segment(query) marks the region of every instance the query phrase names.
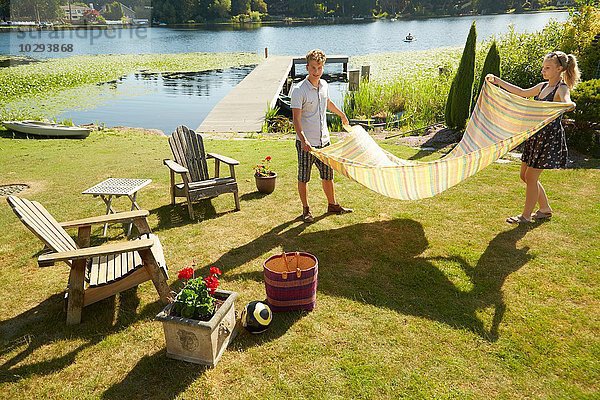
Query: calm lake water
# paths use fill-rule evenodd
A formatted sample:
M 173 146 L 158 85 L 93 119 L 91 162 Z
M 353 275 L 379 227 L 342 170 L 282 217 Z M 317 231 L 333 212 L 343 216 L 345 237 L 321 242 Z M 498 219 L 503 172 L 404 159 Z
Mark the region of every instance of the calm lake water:
M 548 12 L 543 13 L 456 17 L 409 20 L 361 22 L 342 24 L 304 24 L 244 27 L 224 26 L 204 27 L 200 29 L 179 29 L 156 27 L 131 29 L 63 31 L 45 31 L 0 33 L 0 54 L 24 55 L 38 58 L 63 57 L 78 54 L 129 54 L 152 53 L 215 52 L 253 52 L 262 54 L 267 46 L 270 54 L 289 55 L 302 55 L 312 48 L 318 47 L 330 54 L 358 55 L 383 52 L 427 49 L 450 46 L 463 46 L 472 21 L 476 21 L 479 41 L 507 32 L 510 24 L 519 32 L 540 30 L 549 20 L 565 21 L 568 17 L 568 12 Z M 409 32 L 418 40 L 407 44 L 402 40 Z
M 123 126 L 159 129 L 169 135 L 180 125 L 185 125 L 195 130 L 213 107 L 254 68 L 252 66 L 221 70 L 184 74 L 133 74 L 113 82 L 105 84 L 106 90 L 99 100 L 100 104 L 96 107 L 84 110 L 70 110 L 57 116 L 56 120 L 71 119 L 75 124 L 96 123 L 103 123 L 107 126 Z

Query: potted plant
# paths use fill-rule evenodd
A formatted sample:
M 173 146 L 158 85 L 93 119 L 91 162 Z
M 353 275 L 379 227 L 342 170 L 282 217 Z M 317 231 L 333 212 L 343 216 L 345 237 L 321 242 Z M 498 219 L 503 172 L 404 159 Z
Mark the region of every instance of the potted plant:
M 184 286 L 175 298 L 174 302 L 168 305 L 155 317 L 163 323 L 168 357 L 185 361 L 207 365 L 212 367 L 216 365 L 225 349 L 235 334 L 234 330 L 236 322 L 234 301 L 237 297 L 237 293 L 223 290 L 218 290 L 220 270 L 213 265 L 208 276 L 204 278 L 200 277 L 194 279 L 194 269 L 190 267 L 180 270 L 177 277 L 184 282 Z
M 274 191 L 277 174 L 270 169 L 271 156 L 267 156 L 262 162 L 254 167 L 254 173 L 256 184 L 257 190 L 262 193 L 269 194 Z

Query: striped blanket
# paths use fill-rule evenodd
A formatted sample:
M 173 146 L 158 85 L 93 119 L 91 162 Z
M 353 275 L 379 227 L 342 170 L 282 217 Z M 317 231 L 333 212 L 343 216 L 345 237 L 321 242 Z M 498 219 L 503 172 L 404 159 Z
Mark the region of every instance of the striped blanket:
M 570 104 L 564 103 L 528 100 L 509 93 L 491 84 L 486 81 L 467 126 L 463 138 L 452 151 L 442 158 L 434 161 L 422 162 L 401 159 L 382 149 L 361 126 L 354 126 L 342 140 L 325 148 L 312 150 L 314 155 L 340 173 L 378 193 L 393 198 L 405 200 L 414 200 L 433 196 L 459 183 L 487 166 L 524 141 L 570 108 Z

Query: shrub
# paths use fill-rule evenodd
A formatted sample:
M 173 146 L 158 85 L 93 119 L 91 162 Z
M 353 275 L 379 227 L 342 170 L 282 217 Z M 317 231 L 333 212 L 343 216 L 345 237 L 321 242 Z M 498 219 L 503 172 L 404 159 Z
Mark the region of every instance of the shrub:
M 473 21 L 457 72 L 455 76 L 448 96 L 446 110 L 446 122 L 449 128 L 457 130 L 462 130 L 466 126 L 466 122 L 469 117 L 471 106 L 471 102 L 473 87 L 475 62 L 476 34 L 476 25 Z
M 571 115 L 575 118 L 573 129 L 567 129 L 567 141 L 569 146 L 585 154 L 600 158 L 600 131 L 597 130 L 600 123 L 600 79 L 581 82 L 571 94 L 572 100 L 577 103 L 577 108 Z
M 590 4 L 587 5 L 583 4 L 577 9 L 572 11 L 569 19 L 564 25 L 564 30 L 560 49 L 566 52 L 575 54 L 578 59 L 579 68 L 581 69 L 583 79 L 589 79 L 598 78 L 597 73 L 598 64 L 600 63 L 600 47 L 597 42 L 594 43 L 595 36 L 600 33 L 600 9 Z
M 511 26 L 508 33 L 499 37 L 496 41 L 501 59 L 501 65 L 502 77 L 509 82 L 521 87 L 525 88 L 533 86 L 542 80 L 541 72 L 541 67 L 544 56 L 550 52 L 559 49 L 561 43 L 564 26 L 558 22 L 552 21 L 540 31 L 532 33 L 524 33 L 520 34 L 515 32 L 513 27 Z
M 488 74 L 493 74 L 496 76 L 500 76 L 500 57 L 497 46 L 495 41 L 493 41 L 490 47 L 482 67 L 481 69 L 479 82 L 474 92 L 475 94 L 472 108 L 474 108 L 476 100 L 483 86 L 485 77 Z
M 600 79 L 595 79 L 582 82 L 572 91 L 571 96 L 572 99 L 577 105 L 576 109 L 573 113 L 575 120 L 581 122 L 591 122 L 600 123 Z

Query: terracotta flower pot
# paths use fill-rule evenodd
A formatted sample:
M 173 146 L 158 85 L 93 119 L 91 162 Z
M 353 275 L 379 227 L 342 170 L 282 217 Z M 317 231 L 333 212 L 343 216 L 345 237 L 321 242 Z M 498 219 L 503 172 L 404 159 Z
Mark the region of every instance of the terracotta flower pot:
M 184 318 L 171 315 L 172 303 L 167 305 L 155 318 L 163 323 L 168 357 L 194 363 L 215 367 L 224 351 L 237 332 L 235 330 L 236 322 L 234 302 L 239 294 L 235 292 L 217 290 L 214 296 L 223 302 L 209 321 L 202 321 Z
M 264 177 L 255 175 L 256 185 L 258 191 L 262 193 L 269 194 L 273 192 L 275 188 L 277 174 L 273 172 L 271 176 Z

